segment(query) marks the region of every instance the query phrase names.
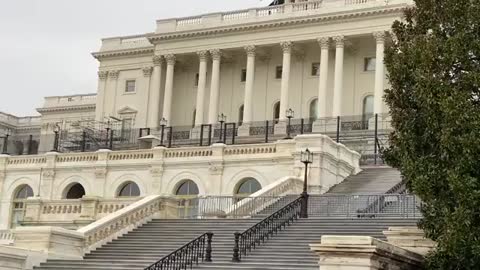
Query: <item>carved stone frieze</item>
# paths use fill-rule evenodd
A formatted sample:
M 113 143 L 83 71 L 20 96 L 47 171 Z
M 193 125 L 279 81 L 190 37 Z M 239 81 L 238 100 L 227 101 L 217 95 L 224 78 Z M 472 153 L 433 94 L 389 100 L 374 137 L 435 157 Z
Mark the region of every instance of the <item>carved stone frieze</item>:
M 117 70 L 111 70 L 113 71 L 109 71 L 108 74 L 109 78 L 112 80 L 117 80 L 119 76 L 119 71 Z
M 151 67 L 144 67 L 142 70 L 144 77 L 150 77 L 152 74 L 153 68 Z
M 103 81 L 107 79 L 108 75 L 108 71 L 98 71 L 98 75 L 99 79 Z
M 42 176 L 45 178 L 54 178 L 55 176 L 55 171 L 53 170 L 44 170 Z
M 105 178 L 107 173 L 107 169 L 103 168 L 97 168 L 95 171 L 95 177 L 98 178 Z

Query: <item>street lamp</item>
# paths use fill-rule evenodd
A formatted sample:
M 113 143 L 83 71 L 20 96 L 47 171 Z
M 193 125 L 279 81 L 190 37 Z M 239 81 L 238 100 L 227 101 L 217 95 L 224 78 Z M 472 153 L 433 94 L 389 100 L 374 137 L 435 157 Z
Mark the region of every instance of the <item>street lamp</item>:
M 313 161 L 313 154 L 309 149 L 305 149 L 307 150 L 301 152 L 301 162 L 304 163 L 305 167 L 304 183 L 303 187 L 303 191 L 301 195 L 302 199 L 301 210 L 300 217 L 303 218 L 308 218 L 308 200 L 309 196 L 308 191 L 308 164 L 312 163 Z
M 111 123 L 110 120 L 107 120 L 106 134 L 105 143 L 105 149 L 109 149 L 109 135 L 111 127 Z
M 8 139 L 11 133 L 10 134 L 10 130 L 7 130 L 5 133 L 5 134 L 3 138 L 4 140 L 2 154 L 3 154 L 7 155 L 8 153 Z
M 163 117 L 160 121 L 161 133 L 160 145 L 158 146 L 163 146 L 163 147 L 165 146 L 163 142 L 164 140 L 164 134 L 165 128 L 167 125 L 168 121 L 164 118 Z
M 222 139 L 223 128 L 223 124 L 226 122 L 227 116 L 222 113 L 220 114 L 219 114 L 217 119 L 220 124 L 219 141 L 216 143 L 224 143 L 224 141 Z
M 60 130 L 61 130 L 59 125 L 57 124 L 55 124 L 54 129 L 54 133 L 55 135 L 54 139 L 54 143 L 52 152 L 58 152 L 59 144 L 59 134 Z
M 292 139 L 290 135 L 291 133 L 290 128 L 291 130 L 291 120 L 294 116 L 294 112 L 291 108 L 286 111 L 286 116 L 288 120 L 287 131 L 287 137 L 284 139 Z

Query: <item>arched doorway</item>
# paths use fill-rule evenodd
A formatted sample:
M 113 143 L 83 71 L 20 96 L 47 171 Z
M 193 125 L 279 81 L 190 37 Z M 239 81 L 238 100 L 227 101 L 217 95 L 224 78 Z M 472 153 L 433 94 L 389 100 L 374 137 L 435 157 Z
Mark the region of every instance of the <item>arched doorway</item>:
M 119 190 L 117 197 L 139 197 L 140 195 L 140 190 L 137 184 L 133 182 L 126 182 L 128 183 L 123 184 Z
M 280 103 L 279 101 L 275 103 L 273 109 L 273 119 L 275 123 L 279 123 L 278 122 L 280 115 Z
M 179 198 L 179 217 L 188 218 L 194 218 L 198 217 L 198 209 L 199 203 L 198 198 L 199 190 L 197 184 L 191 180 L 187 179 L 180 182 L 175 191 L 175 195 Z
M 310 103 L 309 108 L 309 117 L 312 121 L 313 120 L 319 119 L 319 107 L 318 98 L 314 98 Z
M 363 129 L 368 129 L 368 123 L 369 119 L 373 117 L 374 111 L 374 96 L 372 95 L 368 95 L 363 99 L 362 114 L 362 125 Z
M 34 196 L 33 191 L 31 187 L 27 185 L 21 185 L 14 194 L 12 204 L 13 204 L 12 211 L 11 228 L 15 228 L 20 225 L 23 220 L 25 213 L 25 203 L 27 199 L 27 198 L 32 197 Z
M 72 185 L 65 194 L 65 199 L 80 199 L 85 195 L 85 191 L 84 187 L 81 184 L 77 183 L 73 185 Z
M 237 200 L 241 200 L 262 189 L 261 184 L 254 178 L 249 177 L 241 180 L 239 185 L 237 186 L 235 192 L 235 196 L 239 199 Z
M 238 126 L 241 126 L 243 123 L 244 109 L 244 105 L 242 105 L 239 107 L 238 114 Z

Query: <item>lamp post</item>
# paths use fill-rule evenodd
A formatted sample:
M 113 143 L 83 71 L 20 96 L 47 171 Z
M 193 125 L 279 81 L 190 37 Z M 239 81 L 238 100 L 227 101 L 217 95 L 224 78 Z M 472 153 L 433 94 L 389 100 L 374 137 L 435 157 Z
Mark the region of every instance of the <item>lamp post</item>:
M 291 130 L 290 132 L 291 126 L 291 120 L 294 116 L 294 112 L 291 108 L 286 111 L 286 116 L 288 120 L 287 129 L 287 137 L 284 139 L 292 139 L 290 133 L 291 135 Z
M 222 141 L 223 125 L 226 121 L 227 116 L 222 113 L 220 114 L 219 114 L 217 119 L 220 124 L 220 130 L 219 139 L 217 143 L 224 143 L 223 139 Z
M 5 133 L 4 138 L 3 136 L 4 141 L 3 145 L 2 154 L 3 154 L 7 155 L 8 153 L 8 139 L 10 135 L 10 130 L 7 130 Z
M 53 148 L 52 152 L 58 152 L 59 144 L 59 134 L 60 130 L 61 130 L 59 125 L 57 123 L 54 127 L 54 135 L 55 133 Z
M 308 218 L 308 200 L 309 196 L 308 191 L 308 164 L 312 163 L 313 161 L 313 154 L 309 149 L 305 149 L 307 150 L 301 152 L 301 162 L 304 163 L 305 167 L 304 183 L 303 187 L 303 191 L 301 195 L 302 199 L 301 210 L 300 217 L 303 218 Z
M 109 119 L 107 122 L 106 132 L 105 145 L 105 149 L 109 149 L 109 136 L 111 127 L 111 123 Z
M 165 118 L 162 118 L 160 121 L 161 132 L 160 145 L 158 146 L 163 146 L 163 147 L 165 146 L 163 142 L 164 142 L 164 134 L 165 128 L 168 122 Z

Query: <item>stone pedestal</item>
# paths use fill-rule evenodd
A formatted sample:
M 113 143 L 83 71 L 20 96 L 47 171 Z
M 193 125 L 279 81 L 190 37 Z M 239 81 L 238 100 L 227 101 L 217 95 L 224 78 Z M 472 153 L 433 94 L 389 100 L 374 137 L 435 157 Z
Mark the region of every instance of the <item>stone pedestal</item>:
M 88 196 L 84 196 L 81 200 L 81 213 L 80 218 L 83 219 L 92 220 L 92 221 L 96 219 L 97 206 L 100 198 L 98 197 Z
M 389 243 L 420 254 L 425 255 L 436 246 L 435 242 L 429 239 L 426 239 L 422 230 L 415 227 L 390 227 L 387 231 L 382 232 L 386 236 Z
M 40 198 L 36 197 L 31 197 L 27 199 L 26 203 L 24 221 L 31 222 L 35 222 L 39 221 L 40 215 L 41 213 L 42 201 Z
M 248 123 L 243 123 L 238 129 L 238 136 L 243 137 L 250 136 L 250 126 L 252 126 Z
M 379 240 L 365 236 L 322 236 L 320 244 L 310 244 L 311 250 L 315 252 L 319 257 L 319 270 L 379 270 L 377 269 L 392 270 L 400 269 L 409 270 L 418 270 L 423 269 L 423 265 L 424 259 L 421 255 Z
M 337 118 L 329 118 L 325 119 L 319 119 L 315 120 L 312 126 L 312 132 L 315 133 L 321 133 L 336 132 L 337 130 Z
M 283 121 L 279 121 L 278 123 L 274 125 L 274 134 L 277 135 L 286 135 L 287 133 L 287 122 Z

